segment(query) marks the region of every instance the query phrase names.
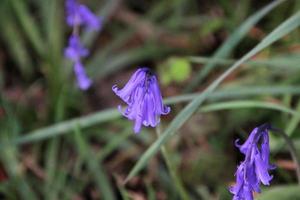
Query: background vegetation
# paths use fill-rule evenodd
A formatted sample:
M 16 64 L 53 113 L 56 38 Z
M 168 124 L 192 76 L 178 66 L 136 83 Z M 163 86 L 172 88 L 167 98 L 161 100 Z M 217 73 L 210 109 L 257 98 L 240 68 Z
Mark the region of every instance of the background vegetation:
M 97 33 L 88 33 L 83 36 L 83 41 L 91 50 L 91 55 L 84 61 L 88 72 L 95 84 L 87 91 L 81 91 L 76 86 L 71 64 L 63 56 L 63 50 L 71 30 L 66 25 L 64 19 L 64 0 L 0 0 L 0 86 L 1 90 L 0 111 L 0 193 L 2 199 L 138 199 L 232 199 L 227 187 L 234 183 L 236 166 L 243 158 L 233 144 L 237 138 L 245 139 L 253 128 L 266 122 L 284 130 L 290 136 L 299 152 L 300 146 L 300 83 L 300 0 L 212 0 L 176 0 L 144 1 L 123 0 L 80 1 L 104 18 L 103 29 Z M 131 122 L 121 117 L 115 107 L 122 102 L 111 91 L 112 84 L 123 85 L 138 66 L 148 66 L 157 72 L 165 102 L 173 107 L 171 114 L 162 118 L 159 130 L 144 128 L 139 135 L 134 135 Z M 281 138 L 271 134 L 272 160 L 278 167 L 272 172 L 274 178 L 270 187 L 264 189 L 258 199 L 300 200 L 294 164 L 286 147 Z M 155 132 L 162 134 L 159 138 Z

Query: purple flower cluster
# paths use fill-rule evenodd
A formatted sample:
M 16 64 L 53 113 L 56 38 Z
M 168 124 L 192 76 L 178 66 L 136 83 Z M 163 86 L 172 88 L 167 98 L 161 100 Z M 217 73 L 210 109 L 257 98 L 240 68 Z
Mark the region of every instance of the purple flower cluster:
M 79 35 L 79 30 L 80 26 L 84 26 L 89 30 L 93 30 L 98 31 L 101 27 L 101 23 L 100 18 L 95 15 L 84 5 L 80 4 L 75 0 L 66 0 L 66 20 L 68 25 L 73 28 L 73 32 L 69 39 L 68 45 L 65 49 L 65 57 L 72 61 L 74 64 L 74 72 L 76 76 L 77 80 L 78 87 L 83 90 L 88 89 L 92 83 L 92 82 L 86 74 L 84 67 L 81 61 L 82 58 L 88 56 L 89 52 L 81 43 Z
M 238 166 L 236 174 L 236 184 L 230 188 L 230 192 L 234 195 L 233 200 L 253 200 L 253 192 L 260 192 L 260 184 L 269 185 L 272 178 L 268 171 L 273 169 L 276 167 L 269 163 L 269 156 L 270 152 L 269 145 L 269 138 L 268 131 L 271 125 L 265 124 L 258 127 L 253 130 L 248 138 L 243 145 L 237 144 L 238 140 L 236 141 L 236 145 L 245 156 L 244 161 Z
M 127 108 L 123 112 L 120 104 L 119 109 L 122 114 L 130 120 L 135 120 L 134 130 L 135 134 L 141 131 L 141 125 L 154 127 L 158 125 L 160 121 L 160 115 L 167 115 L 170 111 L 170 107 L 164 106 L 161 94 L 156 76 L 147 68 L 140 68 L 134 73 L 124 88 L 120 89 L 115 85 L 112 88 L 116 95 L 117 95 L 127 104 Z

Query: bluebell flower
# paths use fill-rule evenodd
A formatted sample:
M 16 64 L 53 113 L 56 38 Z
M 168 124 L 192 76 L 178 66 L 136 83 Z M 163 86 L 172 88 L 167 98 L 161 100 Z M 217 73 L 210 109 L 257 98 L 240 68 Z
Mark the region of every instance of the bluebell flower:
M 83 65 L 82 66 L 81 62 L 76 62 L 74 66 L 74 72 L 76 76 L 77 80 L 77 84 L 80 89 L 85 90 L 89 88 L 91 86 L 92 82 L 88 76 L 86 75 Z
M 70 35 L 69 42 L 67 48 L 65 48 L 65 57 L 74 62 L 79 62 L 82 57 L 84 57 L 88 56 L 89 52 L 88 49 L 87 49 L 81 44 L 79 36 L 73 35 L 71 37 Z
M 91 30 L 99 30 L 101 27 L 101 18 L 100 18 L 92 12 L 91 12 L 89 8 L 88 8 L 84 5 L 78 3 L 77 0 L 66 0 L 66 12 L 67 16 L 66 21 L 67 19 L 67 24 L 72 27 L 77 26 L 84 26 Z
M 64 53 L 65 57 L 72 61 L 74 65 L 73 66 L 77 81 L 77 84 L 80 89 L 84 90 L 88 89 L 91 85 L 92 81 L 88 77 L 82 64 L 81 59 L 89 54 L 89 51 L 81 43 L 79 35 L 79 27 L 84 26 L 91 30 L 99 30 L 101 27 L 101 19 L 90 11 L 86 6 L 78 3 L 77 0 L 66 0 L 65 4 L 66 8 L 66 18 L 67 24 L 73 28 L 73 32 L 69 39 L 68 45 L 65 49 Z
M 253 200 L 253 192 L 260 192 L 260 184 L 269 185 L 271 180 L 273 176 L 269 175 L 269 170 L 276 168 L 269 163 L 269 154 L 270 154 L 268 130 L 271 128 L 267 123 L 263 125 L 258 127 L 253 130 L 248 138 L 243 145 L 239 145 L 237 139 L 236 145 L 239 149 L 241 153 L 245 154 L 245 159 L 238 167 L 235 175 L 236 177 L 236 184 L 230 188 L 230 192 L 234 195 L 233 200 Z
M 69 38 L 69 41 L 68 45 L 65 49 L 65 57 L 72 61 L 74 64 L 73 68 L 76 76 L 77 82 L 77 84 L 80 89 L 85 90 L 89 88 L 91 86 L 92 82 L 86 74 L 84 67 L 81 62 L 81 58 L 84 57 L 86 57 L 89 53 L 89 51 L 82 45 L 78 36 L 74 35 L 73 35 Z
M 121 113 L 130 120 L 135 120 L 134 129 L 134 133 L 139 133 L 142 125 L 154 127 L 158 125 L 160 121 L 160 116 L 168 114 L 170 111 L 170 107 L 164 105 L 156 76 L 147 68 L 140 68 L 134 73 L 126 85 L 120 90 L 115 84 L 112 88 L 115 94 L 121 98 L 127 105 L 127 108 L 123 111 L 121 105 L 118 107 Z

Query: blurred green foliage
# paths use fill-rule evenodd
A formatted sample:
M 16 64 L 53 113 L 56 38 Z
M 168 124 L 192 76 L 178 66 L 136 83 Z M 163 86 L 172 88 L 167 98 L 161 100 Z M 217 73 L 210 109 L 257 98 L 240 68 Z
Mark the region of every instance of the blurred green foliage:
M 173 133 L 171 140 L 164 144 L 166 152 L 150 160 L 140 174 L 124 185 L 124 180 L 145 151 L 158 139 L 151 128 L 144 128 L 138 136 L 132 133 L 131 123 L 121 117 L 116 108 L 119 103 L 111 91 L 111 86 L 116 83 L 123 84 L 137 66 L 148 66 L 156 71 L 163 86 L 162 91 L 166 103 L 172 104 L 172 114 L 162 119 L 162 132 L 175 119 L 187 103 L 202 95 L 204 89 L 240 58 L 248 53 L 257 44 L 264 44 L 264 38 L 283 22 L 300 10 L 300 2 L 296 0 L 277 1 L 241 0 L 228 1 L 224 0 L 208 1 L 204 0 L 148 1 L 114 0 L 82 1 L 104 18 L 102 31 L 98 33 L 88 33 L 83 36 L 84 43 L 91 51 L 91 55 L 85 60 L 88 74 L 94 79 L 94 85 L 88 92 L 82 92 L 76 86 L 71 64 L 63 58 L 63 50 L 70 32 L 64 21 L 64 0 L 0 0 L 0 7 L 0 181 L 0 198 L 9 199 L 180 199 L 232 199 L 227 189 L 233 182 L 235 167 L 241 159 L 233 143 L 236 138 L 246 138 L 250 130 L 261 123 L 269 122 L 285 130 L 300 150 L 299 136 L 300 106 L 299 100 L 300 84 L 300 31 L 295 24 L 286 24 L 276 35 L 291 32 L 249 60 L 242 63 L 242 67 L 230 74 L 214 93 L 207 94 L 206 101 L 202 106 L 195 106 L 195 114 Z M 258 199 L 299 199 L 297 187 L 292 185 L 296 180 L 289 154 L 281 138 L 271 135 L 272 160 L 278 164 L 279 170 L 275 171 L 273 185 L 258 195 Z
M 168 85 L 172 82 L 181 83 L 189 78 L 191 74 L 192 67 L 188 59 L 184 58 L 173 58 L 175 57 L 168 59 L 164 64 L 158 67 L 159 73 L 159 75 L 161 79 L 162 84 L 167 85 Z

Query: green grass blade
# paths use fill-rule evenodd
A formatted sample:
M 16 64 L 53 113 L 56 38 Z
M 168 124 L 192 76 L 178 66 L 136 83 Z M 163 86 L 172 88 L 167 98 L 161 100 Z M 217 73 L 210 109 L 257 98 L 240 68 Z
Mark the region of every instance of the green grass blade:
M 215 66 L 217 64 L 217 60 L 221 58 L 225 58 L 229 56 L 232 51 L 247 33 L 254 25 L 266 15 L 280 4 L 284 2 L 286 0 L 278 0 L 271 3 L 262 9 L 251 16 L 238 28 L 236 30 L 223 44 L 214 54 L 212 59 L 204 66 L 202 70 L 197 73 L 195 77 L 188 86 L 187 85 L 186 91 L 190 91 L 202 81 Z
M 230 110 L 234 109 L 249 108 L 261 108 L 266 109 L 275 110 L 290 114 L 293 116 L 300 116 L 300 113 L 297 112 L 287 107 L 276 103 L 260 101 L 248 100 L 240 100 L 236 101 L 233 101 L 216 103 L 207 105 L 200 108 L 200 111 L 203 112 L 212 112 L 221 110 L 225 110 L 230 109 Z
M 172 181 L 171 181 L 174 185 L 179 195 L 182 200 L 190 200 L 189 195 L 186 190 L 183 183 L 181 178 L 178 174 L 177 169 L 177 167 L 174 162 L 170 153 L 165 145 L 162 145 L 161 148 L 161 152 L 163 156 L 165 162 L 167 166 Z M 159 124 L 156 128 L 156 132 L 158 137 L 160 137 L 161 133 L 161 130 Z
M 74 126 L 78 124 L 81 128 L 85 128 L 102 122 L 109 121 L 115 119 L 120 116 L 120 114 L 117 109 L 106 109 L 108 110 L 101 111 L 95 114 L 92 114 L 81 118 L 77 118 L 70 120 L 66 122 L 61 122 L 54 125 L 48 128 L 38 130 L 34 131 L 29 134 L 27 134 L 22 138 L 17 139 L 16 143 L 18 144 L 29 143 L 27 142 L 37 141 L 43 139 L 48 138 L 62 134 L 63 134 L 72 130 Z
M 242 64 L 256 54 L 273 43 L 300 26 L 300 12 L 298 12 L 285 21 L 269 34 L 258 44 L 250 51 L 228 69 L 218 78 L 201 94 L 197 97 L 184 108 L 174 119 L 166 129 L 160 138 L 155 141 L 146 151 L 141 157 L 130 172 L 126 180 L 127 181 L 137 174 L 145 165 L 152 156 L 159 151 L 161 145 L 165 143 L 171 136 L 175 134 L 178 129 L 186 122 L 199 107 L 207 98 L 210 93 L 215 90 L 224 79 Z
M 285 131 L 286 134 L 290 137 L 292 137 L 295 132 L 296 128 L 297 128 L 300 121 L 300 115 L 294 115 L 289 121 L 286 126 Z M 272 151 L 278 151 L 283 148 L 285 143 L 284 142 L 282 139 L 275 138 L 271 137 L 270 140 L 270 147 Z M 300 101 L 298 101 L 295 109 L 296 111 L 294 112 L 300 113 Z
M 16 189 L 20 197 L 27 199 L 33 200 L 37 199 L 37 198 L 35 194 L 24 173 L 22 173 L 21 167 L 20 163 L 18 159 L 18 154 L 17 150 L 14 146 L 10 146 L 3 151 L 1 152 L 0 157 L 1 161 L 4 165 L 4 167 L 9 176 L 9 180 L 10 178 L 14 183 L 12 184 L 16 186 L 15 190 Z M 3 136 L 3 131 L 2 134 L 1 140 L 4 141 L 8 142 L 8 139 Z
M 111 139 L 110 140 L 101 150 L 98 154 L 96 154 L 95 158 L 101 161 L 105 158 L 117 148 L 126 140 L 132 135 L 132 130 L 131 126 L 130 128 L 126 127 L 124 131 L 115 136 L 110 136 Z
M 251 60 L 244 63 L 247 67 L 258 67 L 265 66 L 281 68 L 300 69 L 300 67 L 297 65 L 300 61 L 300 57 L 298 56 L 282 56 L 274 58 L 268 59 Z M 237 61 L 233 59 L 216 59 L 209 57 L 203 57 L 197 56 L 199 57 L 189 57 L 187 58 L 190 62 L 195 63 L 204 64 L 209 63 L 213 59 L 215 60 L 215 64 L 218 65 L 225 66 L 234 64 Z
M 106 109 L 108 110 L 103 110 L 96 113 L 81 117 L 58 123 L 54 125 L 36 130 L 26 134 L 19 138 L 14 142 L 17 144 L 23 144 L 31 142 L 34 142 L 58 136 L 62 134 L 69 133 L 73 130 L 74 125 L 79 124 L 81 128 L 85 128 L 101 123 L 113 120 L 119 118 L 121 116 L 117 109 Z M 229 98 L 237 98 L 248 97 L 256 95 L 271 95 L 294 94 L 300 94 L 300 86 L 277 86 L 269 87 L 255 86 L 257 87 L 243 88 L 244 87 L 239 88 L 229 89 L 212 92 L 211 94 L 208 94 L 207 99 L 213 100 L 217 100 Z M 183 95 L 168 98 L 163 101 L 167 104 L 174 104 L 182 102 L 186 102 L 194 99 L 199 96 L 200 93 L 191 94 Z M 0 148 L 2 144 L 0 142 Z
M 47 147 L 45 160 L 46 166 L 46 176 L 47 178 L 45 183 L 44 188 L 45 199 L 48 200 L 57 199 L 55 198 L 58 192 L 57 188 L 53 186 L 56 185 L 55 178 L 56 174 L 57 176 L 57 170 L 56 172 L 57 166 L 57 158 L 59 146 L 59 140 L 54 140 L 56 139 L 52 140 L 51 140 Z
M 244 98 L 257 95 L 278 95 L 291 94 L 289 95 L 296 94 L 300 94 L 300 85 L 298 86 L 260 86 L 242 87 L 238 87 L 229 89 L 225 89 L 217 91 L 214 92 L 208 95 L 207 99 L 210 100 L 215 100 L 239 98 Z M 192 93 L 194 94 L 189 94 L 172 97 L 168 98 L 164 100 L 164 103 L 169 104 L 173 104 L 177 103 L 190 101 L 194 99 L 202 93 Z
M 146 59 L 150 59 L 157 58 L 161 57 L 172 50 L 168 48 L 162 48 L 158 46 L 154 45 L 144 45 L 144 46 L 130 50 L 126 51 L 108 58 L 108 59 L 104 60 L 104 63 L 98 63 L 94 62 L 90 64 L 90 63 L 87 64 L 88 72 L 91 76 L 91 77 L 95 77 L 99 78 L 104 77 L 115 72 L 120 70 L 125 67 L 130 65 L 133 63 L 141 61 Z M 97 61 L 99 60 L 95 60 L 93 61 Z
M 22 74 L 25 78 L 29 78 L 32 76 L 33 72 L 33 65 L 27 50 L 26 51 L 26 46 L 23 38 L 22 37 L 16 24 L 11 18 L 11 16 L 4 16 L 5 13 L 4 13 L 0 11 L 0 19 L 0 27 L 4 27 L 0 33 L 2 35 L 3 39 L 6 44 L 9 51 L 20 70 Z
M 64 16 L 62 15 L 63 11 L 63 7 L 60 0 L 47 0 L 42 2 L 44 16 L 43 16 L 45 24 L 45 31 L 47 35 L 48 54 L 51 55 L 52 61 L 54 63 L 53 67 L 61 68 L 62 62 L 61 64 L 62 58 L 62 51 L 64 43 L 63 37 L 64 33 L 64 28 L 67 26 L 61 22 L 64 20 Z
M 28 37 L 36 51 L 41 55 L 43 55 L 44 49 L 43 44 L 45 43 L 44 42 L 39 31 L 37 24 L 34 20 L 30 14 L 29 9 L 28 9 L 26 4 L 25 1 L 21 0 L 12 0 L 8 1 L 10 2 L 15 13 L 19 20 L 21 25 Z
M 104 199 L 108 200 L 112 200 L 115 199 L 113 191 L 107 176 L 106 175 L 103 168 L 102 169 L 101 163 L 96 161 L 94 158 L 94 154 L 83 137 L 82 136 L 78 125 L 76 129 L 75 127 L 75 140 L 80 156 L 86 163 L 90 172 L 90 173 L 95 180 L 96 184 L 99 189 L 99 191 Z
M 299 185 L 278 185 L 280 186 L 271 187 L 267 189 L 261 194 L 257 196 L 257 200 L 295 200 L 300 199 Z

